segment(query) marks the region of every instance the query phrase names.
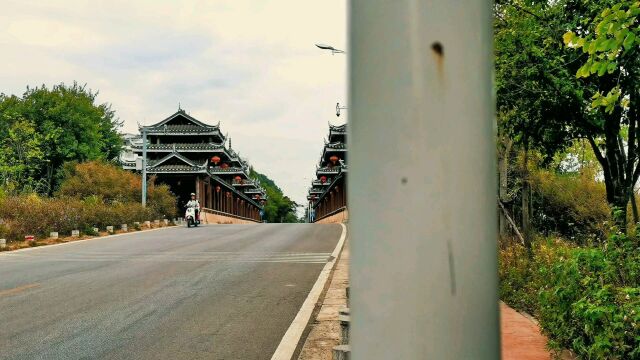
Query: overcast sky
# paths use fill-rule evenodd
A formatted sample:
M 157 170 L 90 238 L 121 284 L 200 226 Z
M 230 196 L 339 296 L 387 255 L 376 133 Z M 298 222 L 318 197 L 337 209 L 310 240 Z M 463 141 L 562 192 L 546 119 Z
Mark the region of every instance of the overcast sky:
M 230 135 L 235 149 L 261 172 L 269 176 L 294 200 L 305 204 L 307 188 L 321 153 L 329 122 L 339 124 L 346 119 L 335 117 L 335 102 L 346 103 L 346 57 L 325 52 L 315 48 L 314 43 L 327 43 L 339 48 L 346 47 L 346 0 L 237 0 L 53 1 L 3 0 L 0 15 L 0 93 L 22 94 L 27 86 L 77 81 L 99 92 L 99 102 L 110 102 L 124 124 L 123 132 L 137 131 L 137 122 L 149 124 L 159 121 L 176 111 L 179 103 L 191 115 L 207 123 L 221 122 L 222 131 Z

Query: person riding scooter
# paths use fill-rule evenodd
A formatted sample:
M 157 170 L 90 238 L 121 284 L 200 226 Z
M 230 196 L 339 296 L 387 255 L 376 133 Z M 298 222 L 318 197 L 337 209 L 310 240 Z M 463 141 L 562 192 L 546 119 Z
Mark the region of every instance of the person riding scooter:
M 200 206 L 199 202 L 196 198 L 196 194 L 194 193 L 190 193 L 191 198 L 188 202 L 185 207 L 189 208 L 193 207 L 195 209 L 196 221 L 200 222 Z

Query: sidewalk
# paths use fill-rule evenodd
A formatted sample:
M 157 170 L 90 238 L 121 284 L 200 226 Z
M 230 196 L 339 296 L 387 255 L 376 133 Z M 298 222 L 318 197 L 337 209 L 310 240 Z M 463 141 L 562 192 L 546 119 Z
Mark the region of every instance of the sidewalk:
M 539 326 L 531 319 L 516 311 L 508 306 L 504 303 L 500 301 L 501 343 L 502 360 L 548 360 L 552 359 L 550 352 L 546 348 L 547 339 L 540 332 Z
M 349 241 L 347 237 L 343 250 L 337 263 L 328 289 L 323 300 L 320 310 L 311 326 L 311 330 L 301 351 L 298 360 L 331 360 L 333 347 L 340 344 L 340 323 L 338 317 L 339 310 L 347 306 L 347 302 L 346 289 L 349 282 L 348 278 L 349 270 Z
M 311 326 L 311 330 L 299 355 L 299 360 L 332 360 L 332 348 L 340 343 L 340 324 L 338 318 L 338 313 L 341 308 L 346 307 L 346 288 L 348 284 L 349 258 L 349 245 L 347 240 L 335 270 L 320 310 Z M 501 328 L 502 360 L 552 360 L 551 354 L 546 348 L 546 338 L 541 334 L 538 326 L 533 320 L 514 310 L 501 302 L 500 306 L 501 316 Z

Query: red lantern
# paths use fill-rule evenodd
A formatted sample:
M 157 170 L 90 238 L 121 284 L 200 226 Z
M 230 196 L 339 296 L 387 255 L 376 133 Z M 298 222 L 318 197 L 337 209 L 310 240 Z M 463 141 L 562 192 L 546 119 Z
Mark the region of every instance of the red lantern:
M 221 191 L 221 187 L 219 185 L 215 187 L 216 191 L 217 192 L 219 193 Z
M 260 195 L 256 195 L 256 199 L 260 200 L 259 199 L 262 197 Z
M 218 163 L 220 162 L 221 158 L 217 156 L 213 156 L 211 159 L 212 162 L 217 166 Z
M 325 176 L 321 176 L 320 179 L 321 183 L 323 184 L 327 181 L 327 177 Z
M 339 157 L 334 155 L 335 156 L 332 156 L 329 158 L 331 162 L 335 165 L 338 160 L 340 159 Z
M 226 163 L 224 163 L 219 166 L 223 169 L 226 169 L 230 166 Z
M 240 181 L 242 178 L 239 176 L 236 176 L 235 179 L 237 182 L 241 182 Z

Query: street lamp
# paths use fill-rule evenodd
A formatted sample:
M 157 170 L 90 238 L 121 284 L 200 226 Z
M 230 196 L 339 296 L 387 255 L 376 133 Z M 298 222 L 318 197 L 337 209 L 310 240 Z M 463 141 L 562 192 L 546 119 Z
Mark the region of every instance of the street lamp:
M 345 53 L 345 51 L 337 49 L 330 45 L 320 44 L 315 44 L 315 46 L 321 49 L 326 50 L 330 50 L 332 54 L 332 55 L 338 53 Z
M 340 105 L 338 102 L 336 105 L 336 116 L 339 117 L 340 115 L 340 110 L 345 110 L 349 108 L 345 106 L 340 106 Z

